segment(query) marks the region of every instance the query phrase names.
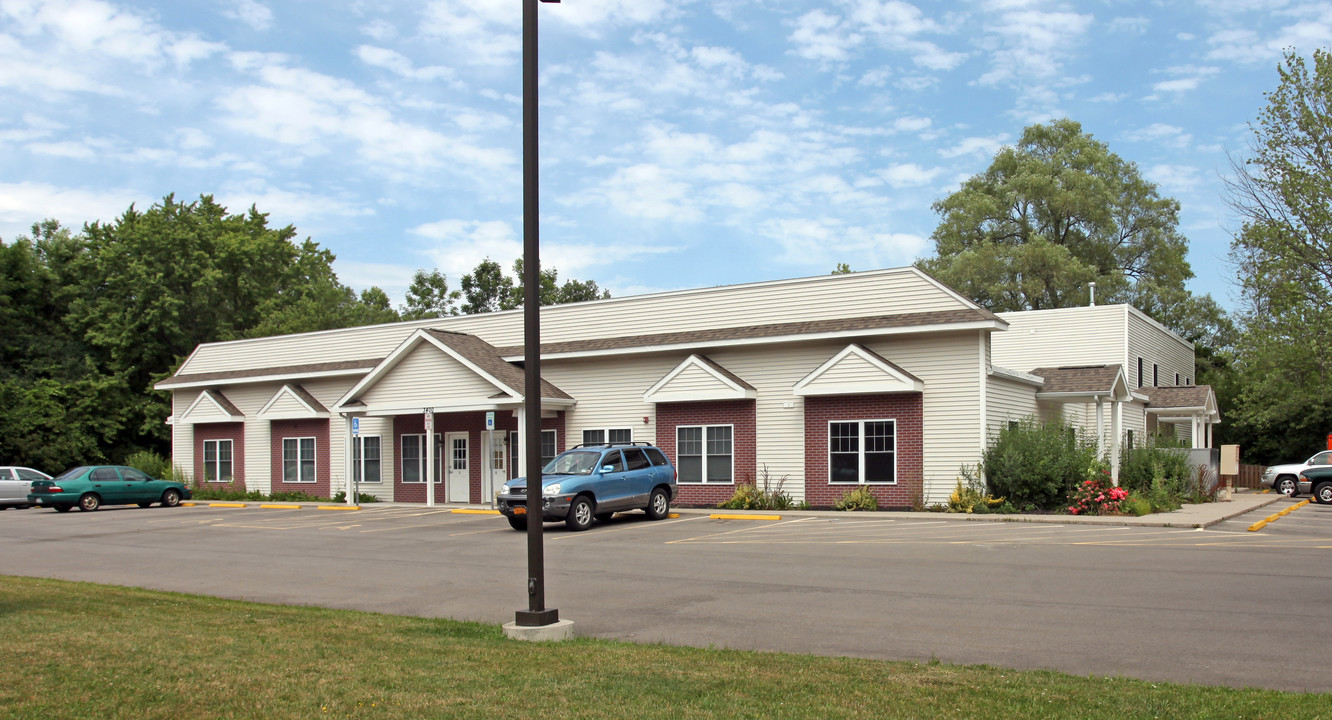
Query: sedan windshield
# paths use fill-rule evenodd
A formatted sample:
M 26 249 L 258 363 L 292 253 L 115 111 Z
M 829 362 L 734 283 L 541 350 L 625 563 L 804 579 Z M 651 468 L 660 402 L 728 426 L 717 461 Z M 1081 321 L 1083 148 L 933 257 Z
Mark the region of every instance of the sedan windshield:
M 543 469 L 543 474 L 554 475 L 589 475 L 596 466 L 600 456 L 600 452 L 568 452 L 558 456 Z

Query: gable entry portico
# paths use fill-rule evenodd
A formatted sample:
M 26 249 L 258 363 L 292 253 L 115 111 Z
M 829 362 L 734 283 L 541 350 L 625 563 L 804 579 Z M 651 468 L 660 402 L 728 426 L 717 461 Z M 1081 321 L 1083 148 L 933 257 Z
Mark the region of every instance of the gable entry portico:
M 1045 386 L 1035 394 L 1038 401 L 1065 404 L 1095 404 L 1097 448 L 1099 456 L 1109 454 L 1112 478 L 1117 484 L 1119 475 L 1121 437 L 1123 433 L 1123 404 L 1132 400 L 1126 376 L 1121 365 L 1099 365 L 1095 366 L 1074 366 L 1032 369 L 1029 374 L 1042 378 Z M 1109 442 L 1107 438 L 1104 409 L 1107 400 L 1111 407 Z
M 393 417 L 394 499 L 406 501 L 423 501 L 432 507 L 437 501 L 436 486 L 442 484 L 447 502 L 489 503 L 500 484 L 512 476 L 511 468 L 525 467 L 524 371 L 503 360 L 493 346 L 474 335 L 431 329 L 417 329 L 335 404 L 333 410 L 347 418 L 347 462 L 350 467 L 353 443 L 351 417 Z M 564 391 L 542 380 L 542 429 L 557 429 L 557 451 L 564 449 L 563 414 L 577 402 Z M 494 413 L 494 431 L 486 430 L 486 413 Z M 519 434 L 517 448 L 508 447 L 512 432 Z

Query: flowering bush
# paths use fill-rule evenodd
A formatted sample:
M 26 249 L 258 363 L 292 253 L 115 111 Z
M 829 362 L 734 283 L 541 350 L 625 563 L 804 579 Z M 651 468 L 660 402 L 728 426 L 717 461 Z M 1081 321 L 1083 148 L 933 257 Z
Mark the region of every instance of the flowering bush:
M 1121 505 L 1128 496 L 1128 491 L 1120 487 L 1108 487 L 1097 479 L 1088 479 L 1075 487 L 1069 496 L 1068 512 L 1073 515 L 1113 515 L 1120 514 L 1125 510 Z

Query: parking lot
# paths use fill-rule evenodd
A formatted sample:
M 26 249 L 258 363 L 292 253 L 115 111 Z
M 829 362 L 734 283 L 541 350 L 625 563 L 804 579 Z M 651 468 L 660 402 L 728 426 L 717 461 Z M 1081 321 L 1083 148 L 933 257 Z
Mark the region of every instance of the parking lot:
M 577 534 L 551 524 L 546 531 L 547 600 L 581 635 L 651 642 L 1057 669 L 1068 672 L 1286 689 L 1332 690 L 1327 674 L 1297 670 L 1322 665 L 1332 633 L 1322 621 L 1332 584 L 1332 506 L 1305 505 L 1254 533 L 1248 527 L 1292 502 L 1282 497 L 1277 504 L 1205 529 L 966 521 L 940 516 L 796 514 L 777 519 L 718 519 L 690 510 L 658 523 L 630 513 Z M 107 508 L 91 514 L 29 510 L 0 513 L 0 534 L 8 550 L 0 557 L 0 573 L 56 577 L 240 598 L 502 623 L 526 606 L 526 536 L 510 530 L 503 518 L 465 509 L 370 505 L 359 511 L 200 506 L 171 509 Z

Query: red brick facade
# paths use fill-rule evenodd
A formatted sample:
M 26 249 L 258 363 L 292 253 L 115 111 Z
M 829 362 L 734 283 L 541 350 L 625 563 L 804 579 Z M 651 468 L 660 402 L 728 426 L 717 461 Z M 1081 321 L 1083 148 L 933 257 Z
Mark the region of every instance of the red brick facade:
M 330 443 L 328 419 L 300 419 L 298 420 L 274 420 L 271 424 L 271 492 L 302 492 L 321 497 L 330 497 Z M 290 438 L 311 438 L 315 438 L 315 482 L 288 483 L 284 481 L 283 462 L 283 440 Z
M 860 487 L 868 487 L 881 507 L 887 509 L 908 509 L 923 496 L 923 442 L 922 421 L 923 395 L 919 393 L 813 397 L 805 397 L 805 498 L 812 507 L 831 507 L 843 495 Z M 829 484 L 829 422 L 860 420 L 894 420 L 896 444 L 896 482 L 892 484 Z
M 483 497 L 483 473 L 488 457 L 484 411 L 453 413 L 436 413 L 433 417 L 434 433 L 439 435 L 442 444 L 449 433 L 468 432 L 469 503 L 489 503 L 493 498 Z M 426 502 L 426 483 L 403 483 L 401 443 L 402 435 L 424 435 L 424 418 L 421 414 L 394 416 L 392 455 L 394 459 L 391 474 L 396 502 Z M 542 430 L 556 430 L 557 453 L 567 448 L 564 425 L 564 411 L 559 411 L 556 418 L 542 418 Z M 495 433 L 502 433 L 507 442 L 511 433 L 518 430 L 517 419 L 511 411 L 495 411 Z M 442 477 L 435 485 L 435 502 L 440 503 L 446 502 L 446 488 Z M 514 448 L 508 447 L 508 457 L 511 468 L 515 458 Z M 447 461 L 443 465 L 447 474 Z
M 678 426 L 733 425 L 733 477 L 735 482 L 724 484 L 680 483 L 675 504 L 682 506 L 714 506 L 731 498 L 735 491 L 737 483 L 751 483 L 756 481 L 756 413 L 754 400 L 661 403 L 657 405 L 657 444 L 672 462 L 678 465 L 676 445 Z
M 194 440 L 194 461 L 193 474 L 199 484 L 204 484 L 204 440 L 232 440 L 232 456 L 233 482 L 243 485 L 244 481 L 244 425 L 241 421 L 233 423 L 215 423 L 197 424 L 193 426 Z

